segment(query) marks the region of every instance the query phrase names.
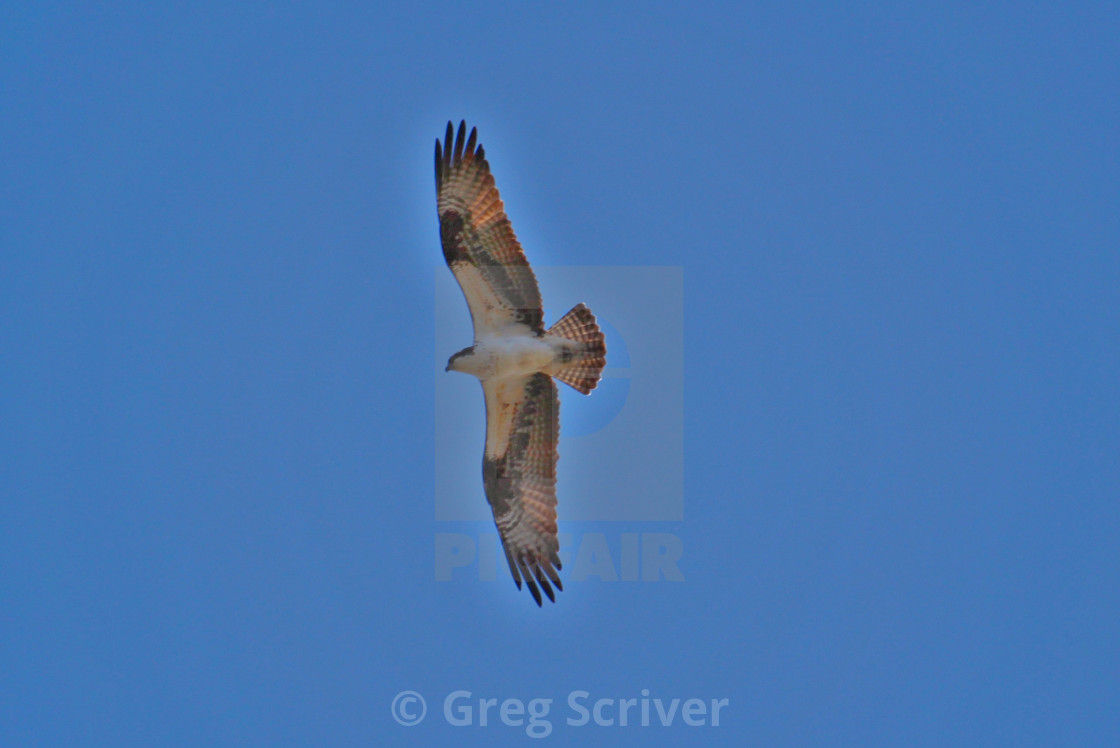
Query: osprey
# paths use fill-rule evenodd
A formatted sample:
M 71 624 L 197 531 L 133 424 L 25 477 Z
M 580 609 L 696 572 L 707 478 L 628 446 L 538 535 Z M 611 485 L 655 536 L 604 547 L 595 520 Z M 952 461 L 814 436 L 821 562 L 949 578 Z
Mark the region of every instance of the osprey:
M 466 299 L 473 320 L 474 344 L 451 356 L 445 370 L 471 374 L 480 380 L 485 398 L 487 420 L 482 482 L 501 538 L 509 568 L 519 590 L 524 579 L 538 607 L 542 604 L 541 591 L 555 603 L 553 588 L 561 590 L 556 517 L 556 471 L 559 430 L 559 402 L 554 377 L 586 395 L 598 385 L 607 349 L 593 313 L 580 303 L 547 330 L 543 327 L 542 303 L 537 282 L 506 214 L 474 127 L 467 138 L 463 120 L 456 133 L 448 121 L 444 142 L 435 143 L 435 169 L 442 252 Z

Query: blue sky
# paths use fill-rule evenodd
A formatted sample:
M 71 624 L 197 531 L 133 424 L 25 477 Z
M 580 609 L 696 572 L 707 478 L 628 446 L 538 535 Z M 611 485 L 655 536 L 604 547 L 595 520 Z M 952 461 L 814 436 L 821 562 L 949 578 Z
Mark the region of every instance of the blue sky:
M 1114 4 L 647 4 L 11 4 L 0 12 L 0 736 L 3 746 L 517 744 L 534 741 L 499 704 L 551 699 L 547 743 L 601 745 L 1114 745 L 1120 734 L 1120 530 L 1117 383 L 1120 372 L 1120 104 L 1120 14 Z M 449 118 L 477 125 L 513 224 L 540 276 L 552 319 L 583 300 L 611 323 L 613 387 L 576 404 L 566 393 L 559 493 L 566 591 L 541 610 L 486 560 L 494 542 L 487 521 L 439 519 L 456 474 L 438 444 L 462 449 L 461 502 L 480 506 L 481 398 L 470 380 L 441 370 L 447 356 L 470 342 L 464 304 L 441 278 L 431 148 Z M 651 698 L 726 702 L 718 726 L 569 725 L 571 696 L 610 715 L 646 690 Z M 680 295 L 605 288 L 597 267 L 676 271 Z M 393 719 L 393 698 L 409 689 L 427 700 L 426 720 L 408 728 Z M 680 579 L 643 581 L 645 552 L 673 556 Z M 444 700 L 469 690 L 473 726 L 449 724 Z M 626 511 L 604 520 L 591 490 L 609 483 Z M 456 565 L 441 582 L 439 553 L 458 543 Z M 668 334 L 651 337 L 642 315 L 660 313 Z M 478 699 L 498 700 L 483 728 Z M 680 516 L 641 509 L 676 501 Z

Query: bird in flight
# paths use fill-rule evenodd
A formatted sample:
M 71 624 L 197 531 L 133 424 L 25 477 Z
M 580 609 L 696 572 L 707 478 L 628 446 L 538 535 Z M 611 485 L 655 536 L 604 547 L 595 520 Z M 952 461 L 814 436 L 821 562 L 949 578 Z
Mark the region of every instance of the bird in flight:
M 484 392 L 487 421 L 482 480 L 514 581 L 520 590 L 523 578 L 538 607 L 542 604 L 541 590 L 555 603 L 554 588 L 562 591 L 557 530 L 556 466 L 558 461 L 559 401 L 553 377 L 586 395 L 597 386 L 606 360 L 605 340 L 591 311 L 581 302 L 548 329 L 544 329 L 541 297 L 536 279 L 512 228 L 474 127 L 467 138 L 465 121 L 461 121 L 457 133 L 449 121 L 444 140 L 435 143 L 435 171 L 441 240 L 444 257 L 465 296 L 473 321 L 474 344 L 452 355 L 445 370 L 471 374 L 480 380 Z

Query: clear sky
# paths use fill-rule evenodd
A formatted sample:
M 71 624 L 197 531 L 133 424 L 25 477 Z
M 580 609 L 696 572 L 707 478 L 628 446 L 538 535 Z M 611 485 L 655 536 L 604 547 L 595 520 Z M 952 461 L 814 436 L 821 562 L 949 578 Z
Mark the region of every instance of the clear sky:
M 8 3 L 0 13 L 0 746 L 481 745 L 543 743 L 601 745 L 1116 745 L 1120 737 L 1120 145 L 1120 11 L 1115 3 L 385 3 Z M 434 201 L 432 146 L 450 118 L 477 125 L 514 226 L 539 274 L 550 320 L 583 300 L 609 324 L 610 376 L 590 399 L 564 392 L 559 491 L 566 590 L 540 610 L 497 563 L 480 480 L 482 402 L 477 385 L 442 364 L 471 339 L 465 306 L 442 266 Z

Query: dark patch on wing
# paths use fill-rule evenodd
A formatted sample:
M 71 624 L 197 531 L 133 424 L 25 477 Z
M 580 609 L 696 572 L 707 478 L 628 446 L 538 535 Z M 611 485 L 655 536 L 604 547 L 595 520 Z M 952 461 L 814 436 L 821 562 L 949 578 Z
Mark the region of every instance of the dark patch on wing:
M 470 254 L 462 245 L 462 236 L 464 221 L 461 215 L 454 211 L 447 211 L 441 218 L 440 224 L 441 236 L 441 243 L 445 260 L 449 267 L 460 262 L 474 264 Z
M 514 498 L 514 482 L 509 470 L 509 451 L 500 458 L 495 460 L 484 455 L 483 464 L 483 477 L 485 494 L 495 516 L 508 514 Z

